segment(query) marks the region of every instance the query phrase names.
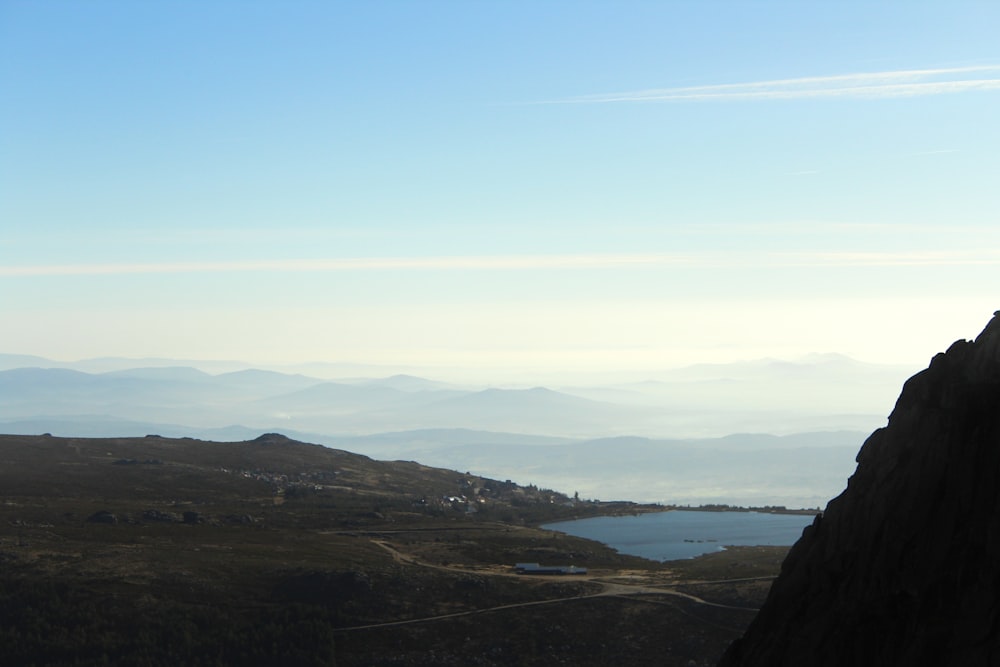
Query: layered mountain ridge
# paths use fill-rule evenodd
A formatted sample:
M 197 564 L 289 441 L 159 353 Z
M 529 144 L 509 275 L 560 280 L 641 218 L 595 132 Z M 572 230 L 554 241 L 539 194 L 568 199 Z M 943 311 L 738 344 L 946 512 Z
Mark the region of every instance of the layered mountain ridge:
M 907 380 L 886 426 L 871 434 L 857 456 L 858 466 L 845 491 L 833 500 L 791 550 L 764 606 L 743 637 L 730 647 L 719 667 L 777 666 L 1000 665 L 1000 310 L 975 341 L 961 340 L 933 358 L 928 368 Z
M 0 432 L 8 434 L 107 437 L 155 435 L 241 441 L 270 431 L 383 459 L 411 460 L 578 492 L 586 498 L 616 498 L 677 504 L 781 505 L 817 509 L 843 488 L 858 448 L 871 429 L 883 425 L 891 399 L 915 368 L 866 363 L 835 355 L 820 355 L 792 362 L 772 359 L 658 370 L 608 384 L 584 382 L 588 375 L 566 377 L 567 385 L 465 385 L 406 374 L 365 376 L 362 368 L 337 367 L 344 374 L 294 375 L 271 368 L 236 368 L 236 362 L 148 359 L 104 359 L 64 362 L 0 353 Z

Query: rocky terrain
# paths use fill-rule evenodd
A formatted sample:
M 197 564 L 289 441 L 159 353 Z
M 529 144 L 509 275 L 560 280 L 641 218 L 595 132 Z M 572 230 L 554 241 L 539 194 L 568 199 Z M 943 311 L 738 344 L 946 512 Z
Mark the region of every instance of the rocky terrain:
M 858 455 L 856 471 L 843 494 L 833 500 L 791 550 L 765 604 L 743 638 L 733 644 L 720 664 L 724 667 L 948 665 L 1000 665 L 1000 311 L 974 341 L 959 341 L 933 359 L 928 368 L 906 382 L 886 427 L 871 434 Z

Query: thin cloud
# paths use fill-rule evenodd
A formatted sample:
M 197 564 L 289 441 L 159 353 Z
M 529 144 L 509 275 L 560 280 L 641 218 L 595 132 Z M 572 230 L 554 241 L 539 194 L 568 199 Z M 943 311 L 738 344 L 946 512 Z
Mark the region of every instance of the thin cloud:
M 945 266 L 1000 265 L 1000 251 L 922 251 L 878 252 L 845 251 L 839 252 L 790 253 L 781 256 L 777 261 L 779 265 L 783 263 L 788 266 L 866 267 L 916 267 Z
M 370 258 L 315 260 L 248 261 L 79 264 L 16 266 L 0 267 L 0 276 L 11 277 L 203 273 L 264 272 L 321 272 L 399 270 L 497 270 L 618 268 L 626 266 L 679 264 L 691 261 L 682 255 L 640 254 L 614 255 L 465 256 L 459 257 L 383 258 Z
M 809 77 L 714 85 L 655 89 L 584 96 L 546 102 L 552 104 L 594 104 L 622 102 L 742 101 L 751 100 L 779 100 L 825 98 L 851 98 L 878 99 L 950 94 L 973 91 L 1000 90 L 1000 65 L 978 66 L 862 73 L 819 77 Z
M 236 273 L 245 272 L 297 272 L 320 273 L 354 271 L 496 271 L 655 268 L 720 269 L 731 268 L 873 267 L 1000 265 L 1000 251 L 976 250 L 972 251 L 908 251 L 889 253 L 851 251 L 835 252 L 780 252 L 643 254 L 431 257 L 421 258 L 384 258 L 217 262 L 183 262 L 108 264 L 73 264 L 0 267 L 0 277 L 12 278 L 133 275 L 140 274 Z

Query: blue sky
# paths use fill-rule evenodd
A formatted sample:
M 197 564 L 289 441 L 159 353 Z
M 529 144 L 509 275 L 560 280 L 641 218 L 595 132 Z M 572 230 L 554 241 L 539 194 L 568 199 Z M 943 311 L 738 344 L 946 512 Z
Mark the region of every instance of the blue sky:
M 995 286 L 1000 260 L 1000 127 L 999 5 L 992 3 L 573 2 L 4 2 L 0 9 L 0 291 L 8 324 L 0 332 L 0 350 L 66 359 L 107 356 L 237 359 L 256 362 L 338 361 L 520 372 L 638 369 L 826 351 L 918 367 L 955 338 L 974 336 L 1000 304 Z

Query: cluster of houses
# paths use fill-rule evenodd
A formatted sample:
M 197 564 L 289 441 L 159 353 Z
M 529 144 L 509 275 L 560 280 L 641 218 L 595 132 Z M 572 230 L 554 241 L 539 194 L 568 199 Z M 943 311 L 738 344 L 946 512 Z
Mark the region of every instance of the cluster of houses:
M 456 496 L 447 495 L 441 498 L 442 505 L 449 506 L 455 509 L 464 510 L 467 514 L 472 514 L 478 511 L 477 505 L 486 503 L 486 499 L 478 495 L 471 500 L 464 495 Z

